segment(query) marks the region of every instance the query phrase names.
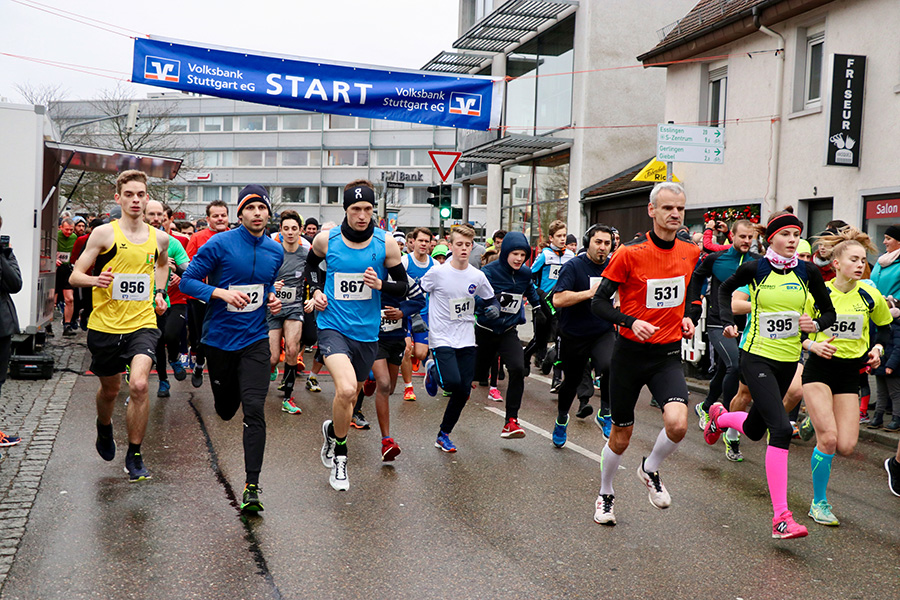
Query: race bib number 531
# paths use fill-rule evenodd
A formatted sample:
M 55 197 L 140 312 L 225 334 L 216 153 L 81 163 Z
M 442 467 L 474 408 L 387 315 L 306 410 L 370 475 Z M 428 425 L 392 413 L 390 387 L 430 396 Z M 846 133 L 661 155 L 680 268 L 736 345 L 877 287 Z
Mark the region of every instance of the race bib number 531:
M 683 275 L 677 277 L 662 279 L 648 279 L 647 285 L 646 308 L 651 309 L 670 308 L 680 306 L 684 302 L 685 290 L 685 280 Z

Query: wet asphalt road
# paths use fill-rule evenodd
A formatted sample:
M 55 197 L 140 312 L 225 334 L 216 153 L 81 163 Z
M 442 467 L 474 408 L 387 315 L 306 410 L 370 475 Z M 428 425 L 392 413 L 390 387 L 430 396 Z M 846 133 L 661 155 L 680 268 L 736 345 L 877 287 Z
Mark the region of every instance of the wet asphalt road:
M 350 492 L 333 492 L 319 457 L 321 421 L 330 416 L 330 379 L 324 376 L 322 394 L 297 393 L 303 415 L 284 414 L 273 383 L 267 410 L 268 442 L 261 482 L 266 510 L 259 517 L 240 518 L 234 497 L 244 487 L 240 421 L 222 422 L 214 413 L 208 383 L 198 390 L 174 379 L 172 399 L 154 400 L 144 456 L 154 480 L 129 485 L 120 456 L 107 464 L 94 452 L 94 377 L 78 378 L 16 558 L 2 592 L 3 599 L 86 598 L 694 598 L 897 598 L 900 581 L 900 499 L 888 494 L 882 462 L 892 449 L 863 441 L 854 457 L 836 459 L 829 497 L 842 524 L 838 529 L 815 525 L 805 515 L 811 495 L 809 460 L 814 442 L 797 442 L 791 450 L 789 502 L 797 520 L 811 528 L 808 539 L 782 541 L 770 539 L 771 515 L 763 467 L 764 444 L 745 442 L 743 464 L 726 462 L 722 445 L 707 447 L 693 417 L 687 440 L 660 471 L 674 502 L 665 512 L 652 507 L 634 472 L 660 430 L 661 419 L 644 394 L 638 406 L 636 431 L 616 481 L 618 526 L 596 526 L 591 519 L 599 482 L 598 454 L 604 443 L 596 425 L 572 417 L 567 448 L 559 451 L 535 430 L 520 440 L 501 440 L 502 405 L 486 400 L 486 387 L 475 391 L 452 437 L 460 452 L 446 455 L 432 446 L 445 402 L 427 397 L 416 378 L 417 403 L 392 397 L 393 434 L 404 451 L 393 464 L 383 464 L 372 399 L 363 409 L 373 420 L 372 431 L 350 431 Z M 529 378 L 520 419 L 548 431 L 553 425 L 556 404 L 544 382 Z M 124 410 L 118 409 L 114 422 L 120 451 L 124 449 Z

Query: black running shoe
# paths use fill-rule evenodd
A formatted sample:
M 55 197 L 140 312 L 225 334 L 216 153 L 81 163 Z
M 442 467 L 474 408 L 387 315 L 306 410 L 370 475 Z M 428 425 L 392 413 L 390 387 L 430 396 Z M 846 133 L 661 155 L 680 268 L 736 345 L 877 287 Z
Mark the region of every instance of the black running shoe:
M 203 366 L 195 366 L 192 373 L 191 380 L 192 386 L 195 388 L 200 388 L 203 383 Z
M 554 378 L 551 383 L 550 390 L 548 391 L 552 394 L 557 394 L 561 385 L 562 381 L 561 379 Z
M 116 451 L 116 446 L 112 432 L 112 427 L 110 424 L 110 436 L 103 435 L 100 431 L 98 425 L 98 432 L 95 446 L 99 455 L 106 461 L 111 461 L 114 459 Z
M 264 510 L 264 508 L 260 500 L 259 495 L 261 492 L 261 488 L 255 484 L 246 484 L 243 492 L 242 501 L 240 507 L 240 511 L 251 512 L 260 512 Z
M 143 462 L 141 454 L 137 452 L 126 455 L 124 471 L 128 474 L 130 483 L 151 479 L 152 477 Z
M 593 413 L 593 409 L 590 403 L 584 403 L 580 405 L 578 412 L 576 414 L 576 418 L 585 418 L 591 416 Z

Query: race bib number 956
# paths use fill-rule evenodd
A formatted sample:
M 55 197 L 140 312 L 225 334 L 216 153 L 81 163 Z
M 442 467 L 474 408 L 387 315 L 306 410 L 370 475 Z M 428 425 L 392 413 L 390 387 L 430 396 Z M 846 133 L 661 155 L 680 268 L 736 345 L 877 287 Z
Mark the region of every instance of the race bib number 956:
M 151 283 L 150 276 L 145 274 L 114 274 L 112 296 L 112 300 L 129 301 L 146 301 L 150 299 L 151 287 Z

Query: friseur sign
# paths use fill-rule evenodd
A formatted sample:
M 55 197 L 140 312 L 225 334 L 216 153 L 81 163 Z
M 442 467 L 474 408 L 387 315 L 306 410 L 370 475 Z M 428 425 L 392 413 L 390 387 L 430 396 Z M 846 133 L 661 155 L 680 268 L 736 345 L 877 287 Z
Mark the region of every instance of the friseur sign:
M 132 82 L 249 102 L 323 113 L 391 120 L 484 131 L 498 125 L 502 100 L 502 79 L 482 76 L 456 75 L 340 64 L 247 52 L 224 48 L 200 47 L 189 42 L 136 38 L 134 44 Z
M 836 166 L 847 166 L 858 167 L 861 150 L 861 133 L 864 98 L 866 66 L 866 57 L 858 55 L 833 54 L 831 101 L 826 164 Z

